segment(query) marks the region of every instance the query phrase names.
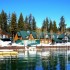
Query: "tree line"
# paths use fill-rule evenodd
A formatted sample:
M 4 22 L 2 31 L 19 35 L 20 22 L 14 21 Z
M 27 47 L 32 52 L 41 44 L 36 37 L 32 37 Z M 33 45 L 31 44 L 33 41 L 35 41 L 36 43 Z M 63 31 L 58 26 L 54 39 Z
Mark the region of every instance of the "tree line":
M 56 21 L 51 22 L 53 21 L 52 20 L 48 20 L 48 18 L 46 18 L 43 22 L 42 27 L 42 31 L 46 31 L 51 32 L 49 31 L 57 32 L 57 30 Z
M 37 28 L 38 30 L 36 23 L 37 25 L 34 15 L 33 17 L 31 13 L 29 16 L 27 16 L 24 18 L 22 13 L 20 13 L 20 15 L 18 19 L 17 20 L 17 16 L 15 12 L 11 14 L 7 14 L 3 9 L 0 14 L 0 26 L 2 29 L 3 30 L 9 33 L 11 33 L 11 35 L 14 34 L 15 35 L 17 31 L 24 30 L 29 31 L 27 30 L 32 31 L 37 31 Z M 59 26 L 58 28 L 57 25 L 55 24 L 57 24 L 55 20 L 53 22 L 50 18 L 50 21 L 48 18 L 44 19 L 43 24 L 42 22 L 42 27 L 39 29 L 43 32 L 44 31 L 48 31 L 48 32 L 52 31 L 56 33 L 57 31 L 64 32 L 67 30 L 68 31 L 70 31 L 70 28 L 66 28 L 66 25 L 64 16 L 61 16 Z
M 57 27 L 55 19 L 53 22 L 50 18 L 50 21 L 47 17 L 43 22 L 42 27 L 42 31 L 49 31 L 47 32 L 53 31 L 55 34 L 58 30 L 59 31 L 63 33 L 67 31 L 67 28 L 69 30 L 67 27 L 66 29 L 66 25 L 65 21 L 64 16 L 61 16 L 59 24 L 59 27 Z
M 6 15 L 8 14 L 4 12 L 4 10 L 2 10 L 2 12 L 0 14 L 0 26 L 2 30 L 15 35 L 17 31 L 24 30 L 28 31 L 26 30 L 35 31 L 36 29 L 36 21 L 33 15 L 32 17 L 32 14 L 30 14 L 30 15 L 25 17 L 25 20 L 22 13 L 20 13 L 20 15 L 17 21 L 17 17 L 15 12 L 11 14 Z

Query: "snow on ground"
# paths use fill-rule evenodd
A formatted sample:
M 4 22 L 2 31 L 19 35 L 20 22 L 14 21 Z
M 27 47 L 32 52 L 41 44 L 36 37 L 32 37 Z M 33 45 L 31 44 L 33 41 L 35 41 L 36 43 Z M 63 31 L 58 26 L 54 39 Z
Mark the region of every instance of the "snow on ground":
M 51 43 L 47 44 L 42 43 L 35 45 L 31 45 L 34 46 L 70 46 L 70 42 L 66 42 L 68 43 L 62 43 L 50 44 Z
M 65 43 L 65 45 L 70 46 L 70 42 L 66 42 L 68 43 Z
M 5 41 L 5 42 L 1 40 L 0 41 L 0 45 L 1 47 L 6 46 L 8 46 L 9 43 L 11 43 L 11 41 Z
M 70 46 L 70 42 L 66 42 L 68 43 L 57 43 L 53 45 L 55 46 Z
M 50 44 L 52 43 L 46 44 L 42 43 L 34 45 L 30 45 L 33 46 L 70 46 L 70 42 L 66 42 L 68 43 L 60 43 Z M 20 43 L 18 44 L 14 43 L 10 44 L 12 45 L 8 44 L 12 42 L 9 41 L 9 43 L 8 41 L 4 42 L 1 40 L 0 41 L 0 45 L 1 47 L 8 46 L 27 46 L 27 42 L 25 41 L 24 45 L 21 45 Z
M 14 43 L 13 42 L 11 46 L 26 46 L 24 45 L 18 44 Z

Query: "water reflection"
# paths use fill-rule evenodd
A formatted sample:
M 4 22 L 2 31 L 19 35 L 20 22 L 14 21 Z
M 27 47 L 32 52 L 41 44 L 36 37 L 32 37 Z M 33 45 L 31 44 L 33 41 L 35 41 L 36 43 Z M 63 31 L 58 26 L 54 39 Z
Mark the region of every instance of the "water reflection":
M 0 70 L 69 70 L 70 68 L 70 56 L 68 55 L 61 54 L 57 55 L 50 54 L 49 56 L 44 56 L 40 55 L 44 52 L 35 52 L 31 53 L 32 51 L 31 52 L 27 51 L 25 51 L 25 52 L 21 54 L 20 52 L 19 56 L 13 57 L 15 58 L 12 57 L 8 58 L 4 57 L 3 59 L 0 59 Z

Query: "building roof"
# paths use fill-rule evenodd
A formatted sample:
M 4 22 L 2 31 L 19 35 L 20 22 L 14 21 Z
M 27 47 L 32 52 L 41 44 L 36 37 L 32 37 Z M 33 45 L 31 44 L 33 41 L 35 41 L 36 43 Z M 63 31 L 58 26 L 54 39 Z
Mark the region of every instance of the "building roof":
M 61 42 L 63 41 L 57 38 L 52 39 L 56 42 L 62 43 Z
M 27 37 L 29 34 L 25 31 L 20 31 L 16 33 L 19 35 L 17 36 L 21 36 L 23 39 L 27 39 Z
M 40 37 L 40 38 L 44 39 L 45 38 L 57 38 L 57 34 L 55 33 L 52 34 L 48 32 L 46 34 L 43 32 L 41 32 Z
M 64 34 L 60 34 L 58 37 L 58 39 L 62 39 L 66 36 Z
M 16 33 L 19 35 L 17 36 L 20 36 L 24 39 L 28 39 L 28 38 L 30 34 L 31 33 L 34 38 L 37 38 L 37 33 L 32 31 L 33 32 L 27 31 L 20 31 Z
M 18 36 L 21 36 L 20 32 L 17 32 Z
M 37 33 L 32 31 L 31 33 L 35 40 L 37 37 Z

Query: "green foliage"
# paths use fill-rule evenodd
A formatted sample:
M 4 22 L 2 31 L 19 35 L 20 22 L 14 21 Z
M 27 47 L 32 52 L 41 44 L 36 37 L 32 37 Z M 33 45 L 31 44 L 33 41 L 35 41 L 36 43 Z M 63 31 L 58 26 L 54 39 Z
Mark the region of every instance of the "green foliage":
M 14 13 L 12 13 L 11 22 L 11 30 L 12 34 L 14 34 L 15 35 L 17 31 L 17 25 L 16 18 L 16 14 Z
M 32 14 L 30 14 L 29 17 L 29 27 L 28 25 L 29 30 L 32 30 Z
M 44 19 L 42 26 L 42 33 L 45 29 L 45 21 Z
M 22 13 L 21 13 L 19 18 L 18 21 L 18 31 L 25 29 L 24 28 L 24 21 Z
M 7 16 L 7 28 L 9 33 L 11 33 L 11 16 L 10 12 Z
M 32 25 L 32 30 L 35 31 L 36 31 L 36 22 L 34 17 L 33 16 Z
M 48 32 L 52 31 L 56 33 L 57 31 L 56 21 L 51 22 L 53 21 L 51 20 L 49 21 L 47 17 L 46 20 L 43 21 L 42 28 L 41 27 L 42 31 L 47 32 L 48 30 Z
M 53 25 L 51 20 L 50 19 L 49 28 L 49 33 L 52 29 L 53 31 Z
M 0 25 L 3 30 L 10 33 L 15 35 L 16 32 L 22 30 L 27 30 L 25 31 L 29 30 L 36 31 L 36 23 L 35 19 L 32 15 L 31 13 L 29 16 L 26 16 L 25 21 L 21 12 L 18 20 L 18 21 L 17 23 L 17 18 L 16 13 L 12 13 L 12 15 L 8 14 L 8 16 L 2 9 L 2 12 L 0 14 Z
M 29 20 L 28 24 L 29 22 L 28 26 L 28 30 L 35 31 L 36 29 L 36 23 L 35 18 L 31 15 L 33 14 L 30 14 L 28 20 Z
M 49 26 L 49 21 L 47 17 L 46 20 L 43 21 L 42 30 L 43 31 L 48 31 L 49 29 L 48 24 Z
M 7 32 L 7 15 L 4 11 L 3 9 L 0 15 L 0 24 L 2 29 Z
M 48 29 L 49 21 L 47 17 L 46 19 L 46 23 L 45 21 L 46 25 L 46 29 L 48 32 Z
M 59 30 L 64 33 L 66 28 L 66 26 L 64 16 L 61 16 L 59 26 Z
M 29 30 L 28 25 L 29 27 L 28 17 L 26 15 L 25 19 L 24 28 L 24 30 Z
M 53 32 L 56 33 L 57 31 L 56 21 L 53 21 Z
M 18 20 L 18 21 L 17 23 L 17 18 L 16 13 L 12 13 L 11 17 L 9 17 L 8 16 L 4 11 L 3 9 L 2 12 L 0 14 L 0 25 L 3 30 L 7 32 L 12 33 L 13 31 L 14 35 L 17 31 L 24 30 L 28 31 L 26 30 L 36 31 L 37 30 L 36 23 L 34 16 L 33 17 L 31 13 L 30 15 L 25 17 L 25 21 L 21 12 Z M 46 31 L 50 32 L 51 30 L 56 33 L 58 29 L 57 28 L 56 21 L 51 22 L 53 21 L 52 20 L 48 20 L 48 18 L 46 18 L 43 22 L 42 27 L 39 29 L 42 30 L 44 32 L 48 32 Z M 61 16 L 59 26 L 59 30 L 64 33 L 67 29 L 67 31 L 70 31 L 70 28 L 65 29 L 67 28 L 66 27 L 64 16 Z M 10 14 L 8 15 L 10 16 Z

